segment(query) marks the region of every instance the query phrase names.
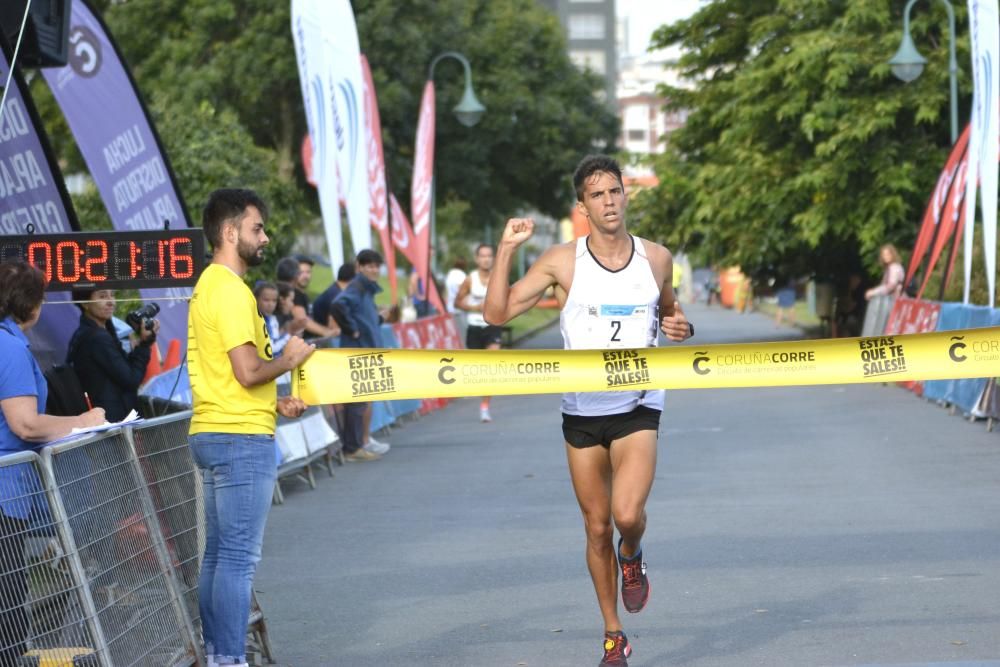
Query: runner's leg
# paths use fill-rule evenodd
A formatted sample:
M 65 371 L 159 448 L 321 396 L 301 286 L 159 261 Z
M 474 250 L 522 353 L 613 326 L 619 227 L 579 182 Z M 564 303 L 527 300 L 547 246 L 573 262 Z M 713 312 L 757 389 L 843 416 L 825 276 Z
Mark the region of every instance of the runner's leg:
M 610 459 L 612 471 L 611 506 L 614 523 L 623 539 L 621 551 L 626 558 L 633 556 L 640 549 L 640 543 L 646 527 L 646 516 L 645 507 L 655 475 L 657 452 L 657 430 L 644 430 L 635 432 L 612 442 L 610 450 Z
M 489 409 L 491 397 L 485 396 L 481 398 L 481 408 L 484 407 L 488 410 Z M 501 349 L 500 343 L 488 343 L 485 348 L 487 350 L 497 350 Z
M 567 443 L 566 448 L 570 474 L 576 496 L 583 516 L 587 542 L 586 558 L 607 632 L 620 631 L 622 627 L 618 614 L 618 564 L 613 543 L 613 529 L 611 521 L 611 464 L 607 449 L 599 445 L 585 448 L 575 448 Z

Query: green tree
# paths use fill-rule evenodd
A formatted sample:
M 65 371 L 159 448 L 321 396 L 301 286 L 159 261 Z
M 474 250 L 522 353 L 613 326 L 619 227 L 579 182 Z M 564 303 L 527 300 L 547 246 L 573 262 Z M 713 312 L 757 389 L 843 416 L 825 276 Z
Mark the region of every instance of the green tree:
M 277 261 L 288 253 L 295 239 L 296 231 L 308 213 L 301 191 L 293 180 L 281 177 L 279 161 L 274 151 L 258 146 L 233 112 L 215 110 L 207 101 L 193 107 L 192 103 L 156 96 L 151 109 L 163 138 L 166 151 L 170 155 L 193 222 L 200 225 L 200 208 L 212 190 L 222 187 L 247 187 L 257 190 L 268 206 L 270 214 L 266 226 L 270 242 L 264 265 L 250 271 L 249 280 L 261 277 L 273 278 Z
M 368 55 L 378 96 L 390 188 L 408 210 L 419 103 L 431 59 L 444 50 L 459 50 L 472 61 L 477 94 L 489 110 L 476 128 L 465 128 L 449 113 L 463 91 L 461 65 L 444 59 L 436 70 L 437 107 L 436 186 L 439 235 L 452 247 L 482 238 L 487 227 L 496 230 L 512 214 L 532 208 L 561 218 L 573 200 L 569 177 L 578 159 L 595 148 L 612 150 L 618 122 L 609 107 L 595 97 L 602 84 L 595 75 L 578 71 L 568 59 L 564 35 L 556 17 L 532 0 L 409 0 L 353 0 L 361 48 Z M 184 143 L 195 140 L 194 118 L 220 137 L 209 147 L 232 155 L 256 145 L 269 168 L 256 187 L 290 194 L 289 185 L 300 192 L 295 209 L 319 210 L 315 193 L 303 180 L 298 148 L 306 128 L 287 0 L 133 0 L 123 3 L 95 0 L 147 100 L 152 100 L 159 129 L 190 206 L 201 205 L 200 187 L 187 173 L 210 175 L 196 165 L 199 148 Z M 84 167 L 51 99 L 41 104 L 60 157 L 72 172 Z M 240 140 L 226 152 L 225 140 Z
M 462 91 L 461 68 L 455 61 L 442 61 L 436 72 L 438 105 L 436 153 L 439 230 L 448 237 L 478 239 L 485 224 L 498 221 L 520 209 L 533 208 L 561 217 L 570 201 L 568 175 L 578 159 L 595 145 L 610 145 L 618 129 L 613 113 L 592 95 L 601 86 L 595 76 L 581 73 L 570 63 L 558 19 L 532 0 L 498 2 L 454 0 L 354 0 L 361 49 L 368 55 L 378 95 L 389 182 L 407 210 L 419 103 L 430 60 L 444 50 L 459 50 L 472 61 L 477 92 L 489 110 L 479 125 L 470 129 L 460 125 L 450 113 Z M 214 108 L 233 112 L 259 145 L 277 150 L 281 175 L 288 175 L 298 164 L 298 145 L 306 129 L 287 2 L 266 0 L 134 0 L 108 7 L 105 15 L 143 90 L 166 94 L 185 103 L 209 102 Z
M 686 51 L 679 64 L 694 87 L 663 89 L 672 108 L 690 110 L 687 125 L 670 136 L 669 150 L 654 164 L 662 185 L 640 196 L 634 211 L 645 232 L 677 246 L 688 243 L 704 261 L 737 264 L 758 278 L 811 274 L 825 279 L 842 276 L 861 262 L 877 276 L 876 250 L 884 241 L 911 248 L 927 199 L 949 150 L 947 43 L 947 20 L 938 3 L 924 3 L 913 16 L 913 36 L 930 62 L 921 78 L 907 85 L 894 79 L 887 63 L 899 43 L 904 0 L 879 3 L 861 0 L 714 0 L 688 19 L 660 28 L 654 35 L 654 47 L 679 45 Z M 961 109 L 969 109 L 970 76 L 960 71 Z M 960 64 L 969 62 L 967 33 L 961 33 L 958 45 Z M 965 9 L 956 3 L 959 26 L 966 26 Z
M 368 54 L 379 101 L 391 186 L 402 202 L 408 202 L 414 143 L 420 99 L 431 59 L 445 50 L 461 51 L 471 61 L 476 92 L 488 110 L 476 127 L 466 129 L 449 112 L 463 93 L 461 65 L 452 60 L 442 60 L 434 73 L 437 105 L 436 182 L 438 203 L 469 202 L 468 213 L 453 221 L 439 221 L 439 227 L 457 234 L 463 226 L 469 239 L 480 239 L 487 224 L 497 230 L 501 222 L 519 209 L 532 208 L 562 218 L 573 198 L 569 177 L 581 156 L 598 148 L 611 149 L 617 133 L 617 119 L 593 93 L 602 86 L 596 75 L 580 73 L 568 59 L 564 34 L 556 17 L 533 0 L 414 0 L 402 3 L 391 0 L 354 0 L 362 49 Z
M 290 3 L 265 0 L 135 0 L 111 6 L 104 12 L 106 20 L 143 89 L 170 95 L 172 99 L 188 103 L 208 102 L 214 108 L 232 112 L 249 131 L 256 144 L 276 150 L 280 175 L 288 179 L 293 175 L 301 139 L 306 129 L 290 26 Z

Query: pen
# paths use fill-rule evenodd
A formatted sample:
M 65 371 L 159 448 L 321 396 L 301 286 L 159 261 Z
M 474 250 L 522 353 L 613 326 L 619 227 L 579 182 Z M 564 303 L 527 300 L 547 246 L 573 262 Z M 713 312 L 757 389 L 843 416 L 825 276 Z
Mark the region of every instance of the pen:
M 83 395 L 84 395 L 88 409 L 89 410 L 93 410 L 93 406 L 90 397 L 89 399 L 89 394 L 85 391 Z

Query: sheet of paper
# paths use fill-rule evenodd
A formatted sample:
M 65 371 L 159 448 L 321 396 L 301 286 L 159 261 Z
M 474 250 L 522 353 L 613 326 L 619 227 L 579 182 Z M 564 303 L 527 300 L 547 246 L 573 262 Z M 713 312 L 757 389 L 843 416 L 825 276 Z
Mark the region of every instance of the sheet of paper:
M 135 410 L 131 410 L 125 418 L 117 422 L 105 422 L 100 425 L 89 427 L 78 427 L 71 430 L 70 435 L 77 435 L 87 433 L 104 431 L 122 425 L 134 422 L 140 421 L 140 417 Z

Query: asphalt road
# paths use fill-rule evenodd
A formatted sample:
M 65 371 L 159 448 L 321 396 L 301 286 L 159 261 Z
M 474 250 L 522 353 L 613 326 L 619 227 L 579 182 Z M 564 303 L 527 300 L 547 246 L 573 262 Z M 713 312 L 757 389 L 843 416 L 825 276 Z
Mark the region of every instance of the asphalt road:
M 648 506 L 649 526 L 644 545 L 653 595 L 644 612 L 623 619 L 634 648 L 631 666 L 747 667 L 1000 667 L 1000 436 L 892 385 L 669 392 L 661 428 L 659 469 Z M 320 474 L 318 489 L 287 483 L 285 504 L 272 509 L 256 585 L 280 665 L 521 667 L 597 665 L 603 628 L 584 560 L 584 534 L 566 470 L 556 395 L 494 398 L 494 423 L 479 424 L 476 399 L 458 400 L 442 411 L 405 424 L 388 435 L 393 449 L 383 461 L 339 467 L 335 480 Z M 767 317 L 691 306 L 699 343 L 800 337 L 797 329 L 776 329 Z M 559 347 L 558 331 L 548 331 L 529 343 L 536 347 Z

